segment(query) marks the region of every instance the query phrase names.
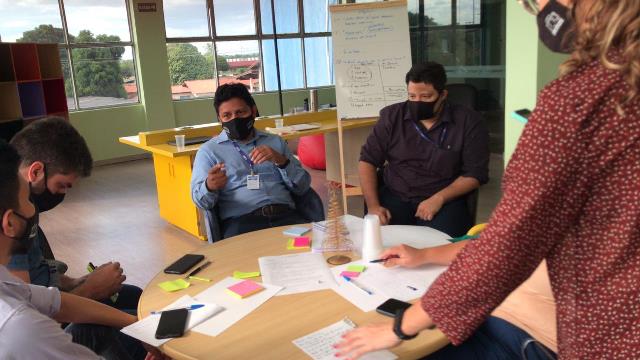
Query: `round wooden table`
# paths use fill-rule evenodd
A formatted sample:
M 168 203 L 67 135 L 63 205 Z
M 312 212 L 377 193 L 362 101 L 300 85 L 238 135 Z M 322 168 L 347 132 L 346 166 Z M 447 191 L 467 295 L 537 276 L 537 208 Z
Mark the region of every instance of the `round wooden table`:
M 359 325 L 375 322 L 386 322 L 392 320 L 373 311 L 365 313 L 331 290 L 319 291 L 274 297 L 216 337 L 211 337 L 192 331 L 187 332 L 184 337 L 171 340 L 162 346 L 162 351 L 176 359 L 307 359 L 307 355 L 292 344 L 293 340 L 330 325 L 346 317 Z M 286 250 L 287 237 L 281 233 L 289 226 L 258 231 L 241 235 L 201 247 L 191 253 L 203 254 L 214 263 L 197 275 L 212 279 L 211 283 L 192 281 L 190 288 L 172 293 L 165 292 L 156 285 L 161 282 L 176 279 L 178 275 L 168 275 L 161 272 L 147 285 L 141 297 L 138 308 L 138 316 L 142 318 L 148 316 L 150 312 L 164 307 L 186 294 L 194 296 L 225 277 L 232 276 L 233 271 L 259 271 L 258 257 L 288 254 L 304 251 Z M 425 227 L 401 226 L 386 226 L 381 229 L 385 247 L 403 243 L 422 248 L 446 244 L 447 234 Z M 401 359 L 415 359 L 435 351 L 448 343 L 447 337 L 438 330 L 425 330 L 415 339 L 391 350 Z M 349 254 L 353 260 L 357 260 L 357 254 Z M 177 258 L 183 254 L 175 254 Z

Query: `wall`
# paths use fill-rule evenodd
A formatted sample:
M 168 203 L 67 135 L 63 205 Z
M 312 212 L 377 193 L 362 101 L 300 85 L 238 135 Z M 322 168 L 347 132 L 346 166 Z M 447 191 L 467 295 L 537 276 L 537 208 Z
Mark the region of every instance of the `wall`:
M 556 78 L 558 71 L 558 66 L 567 56 L 551 53 L 538 39 L 538 32 L 535 17 L 524 11 L 516 1 L 507 1 L 506 81 L 505 90 L 505 167 L 513 152 L 525 124 L 511 118 L 511 112 L 523 108 L 534 109 L 538 92 L 550 81 Z

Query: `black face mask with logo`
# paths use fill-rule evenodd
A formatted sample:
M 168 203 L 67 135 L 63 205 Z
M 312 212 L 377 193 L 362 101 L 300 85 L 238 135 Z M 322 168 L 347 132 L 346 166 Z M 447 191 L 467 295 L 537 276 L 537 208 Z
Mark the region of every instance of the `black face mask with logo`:
M 38 232 L 38 228 L 39 218 L 37 210 L 32 217 L 28 218 L 24 216 L 16 211 L 13 213 L 25 223 L 24 231 L 22 235 L 14 237 L 8 237 L 14 240 L 14 244 L 11 250 L 12 255 L 15 254 L 27 254 L 33 245 Z
M 230 140 L 245 140 L 252 134 L 255 118 L 251 115 L 242 119 L 238 117 L 226 122 L 222 122 L 222 127 L 227 134 Z
M 32 202 L 36 207 L 38 212 L 44 212 L 54 208 L 63 201 L 66 194 L 65 193 L 57 194 L 53 194 L 49 189 L 47 184 L 48 180 L 47 170 L 45 165 L 44 171 L 44 175 L 45 189 L 42 194 L 37 194 L 33 193 L 31 183 L 29 183 L 30 189 L 30 198 Z
M 537 14 L 537 21 L 540 39 L 551 51 L 561 53 L 570 53 L 573 49 L 574 34 L 573 29 L 575 25 L 570 14 L 570 9 L 554 0 L 550 0 L 548 4 Z

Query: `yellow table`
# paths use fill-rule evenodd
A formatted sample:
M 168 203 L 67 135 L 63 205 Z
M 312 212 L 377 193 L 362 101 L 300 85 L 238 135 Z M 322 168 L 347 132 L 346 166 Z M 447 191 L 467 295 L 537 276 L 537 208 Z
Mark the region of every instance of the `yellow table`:
M 166 142 L 176 139 L 174 135 L 183 134 L 188 138 L 207 136 L 212 137 L 220 133 L 221 127 L 219 123 L 215 123 L 170 129 L 145 132 L 141 132 L 137 135 L 118 138 L 120 142 L 152 153 L 154 164 L 160 216 L 167 221 L 201 239 L 206 239 L 206 232 L 204 219 L 202 214 L 192 202 L 190 191 L 190 182 L 194 158 L 201 144 L 186 146 L 184 150 L 180 150 Z M 275 118 L 283 118 L 285 126 L 304 123 L 320 123 L 320 128 L 288 134 L 282 136 L 285 140 L 298 138 L 303 136 L 336 132 L 338 128 L 335 109 L 324 111 L 258 118 L 256 122 L 256 128 L 263 130 L 267 127 L 275 127 Z M 343 130 L 352 130 L 359 129 L 365 131 L 374 124 L 377 118 L 343 121 L 342 126 Z M 339 169 L 335 163 L 340 161 L 332 153 L 327 158 L 328 168 Z M 331 180 L 340 181 L 340 176 L 332 176 Z
M 218 336 L 211 337 L 195 332 L 187 332 L 184 337 L 172 340 L 162 346 L 162 351 L 177 359 L 309 359 L 306 355 L 290 342 L 295 339 L 330 325 L 347 316 L 357 324 L 365 324 L 377 321 L 391 320 L 373 311 L 365 313 L 331 290 L 312 292 L 274 297 Z M 138 308 L 138 317 L 147 317 L 150 312 L 164 307 L 186 294 L 194 296 L 236 271 L 259 271 L 257 257 L 296 253 L 286 250 L 286 238 L 282 233 L 286 226 L 244 234 L 205 246 L 192 252 L 205 255 L 207 259 L 214 262 L 197 276 L 213 279 L 211 283 L 193 282 L 190 288 L 173 293 L 166 293 L 156 285 L 161 282 L 176 279 L 176 275 L 159 274 L 148 284 L 141 297 Z M 414 340 L 405 342 L 392 350 L 401 359 L 416 359 L 447 345 L 448 339 L 439 330 L 425 330 Z M 420 239 L 437 237 L 439 242 L 431 241 L 430 246 L 438 244 L 447 236 L 429 228 L 415 227 Z M 383 238 L 391 238 L 385 234 L 387 229 L 383 229 Z

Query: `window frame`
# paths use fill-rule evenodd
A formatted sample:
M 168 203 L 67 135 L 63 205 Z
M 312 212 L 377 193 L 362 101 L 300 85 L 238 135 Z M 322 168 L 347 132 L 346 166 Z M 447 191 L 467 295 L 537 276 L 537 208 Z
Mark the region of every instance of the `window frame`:
M 98 43 L 70 43 L 69 37 L 67 21 L 64 3 L 64 0 L 58 0 L 59 13 L 64 36 L 64 43 L 58 43 L 58 47 L 65 51 L 69 62 L 70 74 L 73 92 L 74 105 L 75 109 L 69 109 L 69 112 L 86 110 L 101 109 L 115 107 L 130 106 L 136 104 L 140 104 L 140 87 L 139 87 L 136 51 L 133 39 L 133 33 L 130 9 L 130 0 L 124 0 L 127 18 L 127 22 L 129 33 L 129 41 L 110 42 Z M 74 63 L 72 53 L 74 49 L 91 48 L 111 48 L 113 47 L 131 47 L 132 53 L 133 70 L 136 75 L 136 85 L 137 101 L 135 102 L 106 105 L 81 108 L 77 92 L 76 78 L 74 68 Z
M 301 45 L 303 87 L 283 90 L 281 91 L 293 91 L 311 89 L 331 88 L 334 84 L 314 87 L 309 87 L 307 81 L 306 68 L 305 39 L 309 38 L 326 37 L 332 37 L 332 32 L 305 32 L 303 0 L 297 0 L 298 31 L 294 33 L 278 34 L 264 34 L 262 31 L 262 20 L 261 15 L 260 0 L 253 0 L 253 8 L 255 24 L 255 34 L 249 35 L 232 35 L 218 36 L 216 32 L 215 13 L 213 2 L 215 0 L 205 0 L 206 4 L 209 36 L 181 37 L 166 37 L 166 44 L 193 43 L 193 42 L 208 43 L 212 44 L 213 57 L 214 57 L 213 65 L 216 66 L 218 57 L 217 46 L 217 42 L 246 41 L 258 41 L 258 54 L 260 61 L 260 70 L 263 75 L 264 72 L 263 40 L 286 39 L 300 39 Z M 267 91 L 265 85 L 265 76 L 260 76 L 260 88 L 262 89 L 259 93 L 277 93 L 279 90 L 273 90 Z M 219 71 L 215 68 L 215 81 L 216 89 L 219 85 Z M 172 101 L 185 101 L 180 99 L 176 99 Z M 210 97 L 200 97 L 203 98 L 212 98 Z

